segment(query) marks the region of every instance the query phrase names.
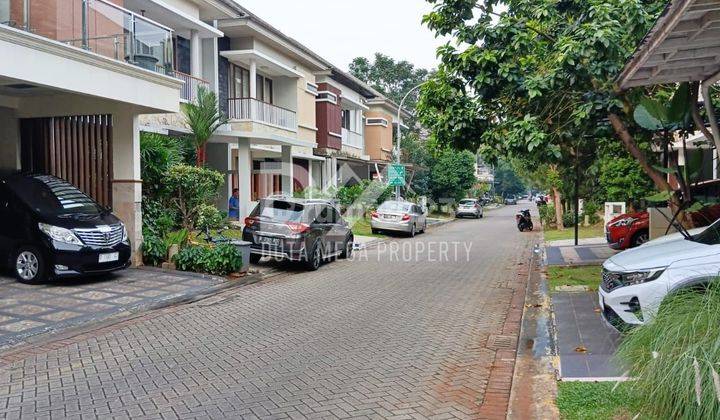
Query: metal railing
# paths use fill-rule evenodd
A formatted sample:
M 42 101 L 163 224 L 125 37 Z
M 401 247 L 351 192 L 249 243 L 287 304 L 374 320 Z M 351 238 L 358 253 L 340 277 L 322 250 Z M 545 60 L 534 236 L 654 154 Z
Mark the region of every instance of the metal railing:
M 167 74 L 173 70 L 173 55 L 172 30 L 160 24 L 105 0 L 64 0 L 60 2 L 50 2 L 46 0 L 10 0 L 5 2 L 0 2 L 0 24 L 16 27 L 41 36 L 91 51 L 119 61 L 124 61 L 143 68 Z
M 343 128 L 341 133 L 342 137 L 342 144 L 345 145 L 360 149 L 364 149 L 364 142 L 363 135 L 354 131 Z
M 184 82 L 184 83 L 180 90 L 180 95 L 181 99 L 186 101 L 191 102 L 195 101 L 197 97 L 198 87 L 203 86 L 207 89 L 209 89 L 209 82 L 182 72 L 176 71 L 175 70 L 168 74 Z
M 228 100 L 228 114 L 229 118 L 237 120 L 254 121 L 262 122 L 271 125 L 290 130 L 297 130 L 297 121 L 296 112 L 280 107 L 252 98 L 232 98 Z

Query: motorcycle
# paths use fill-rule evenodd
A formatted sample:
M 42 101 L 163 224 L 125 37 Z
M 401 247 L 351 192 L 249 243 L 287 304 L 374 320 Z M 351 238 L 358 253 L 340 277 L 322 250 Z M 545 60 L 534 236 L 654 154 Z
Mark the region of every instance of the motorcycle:
M 526 230 L 531 231 L 533 230 L 533 224 L 531 218 L 530 209 L 524 209 L 516 214 L 516 218 L 517 226 L 520 232 L 522 232 Z

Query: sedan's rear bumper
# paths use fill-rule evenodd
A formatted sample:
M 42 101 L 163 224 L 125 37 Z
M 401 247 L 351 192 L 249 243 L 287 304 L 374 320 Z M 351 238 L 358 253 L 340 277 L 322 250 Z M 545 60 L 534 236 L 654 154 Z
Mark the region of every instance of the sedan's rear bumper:
M 410 220 L 402 222 L 381 221 L 375 219 L 371 219 L 371 228 L 373 229 L 394 231 L 405 232 L 410 232 L 412 228 L 412 224 Z

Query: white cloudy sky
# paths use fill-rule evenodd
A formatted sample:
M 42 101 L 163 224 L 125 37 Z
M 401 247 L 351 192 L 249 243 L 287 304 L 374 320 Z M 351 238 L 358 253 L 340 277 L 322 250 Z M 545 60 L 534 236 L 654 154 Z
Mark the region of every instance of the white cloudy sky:
M 421 24 L 422 15 L 431 10 L 431 6 L 423 0 L 236 0 L 242 5 L 286 34 L 302 43 L 340 68 L 347 70 L 350 61 L 357 56 L 372 57 L 375 52 L 381 52 L 399 60 L 407 60 L 417 66 L 430 69 L 437 67 L 435 53 L 437 47 L 445 42 L 439 39 L 435 39 L 433 33 Z

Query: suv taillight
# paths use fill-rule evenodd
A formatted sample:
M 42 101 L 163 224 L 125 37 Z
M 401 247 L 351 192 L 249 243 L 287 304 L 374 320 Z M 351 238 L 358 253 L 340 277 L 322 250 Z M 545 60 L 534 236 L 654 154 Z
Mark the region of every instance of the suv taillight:
M 405 221 L 406 221 L 410 220 L 411 216 L 409 214 L 405 214 L 402 216 L 402 220 Z
M 257 221 L 258 223 L 258 219 L 254 217 L 246 217 L 244 220 L 245 225 L 248 226 L 253 226 Z
M 303 233 L 310 229 L 310 225 L 303 223 L 291 222 L 287 222 L 286 224 L 290 229 L 293 233 L 300 234 L 298 233 Z
M 374 218 L 378 218 L 379 216 L 378 212 L 374 211 L 371 213 L 371 217 Z

